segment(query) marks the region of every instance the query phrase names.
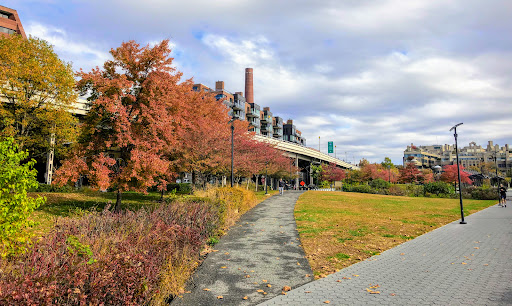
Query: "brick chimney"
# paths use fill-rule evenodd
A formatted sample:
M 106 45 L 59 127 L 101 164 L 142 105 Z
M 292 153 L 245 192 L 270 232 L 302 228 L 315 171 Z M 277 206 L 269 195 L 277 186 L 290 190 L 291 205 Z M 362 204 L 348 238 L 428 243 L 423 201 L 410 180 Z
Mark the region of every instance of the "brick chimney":
M 215 91 L 223 91 L 224 89 L 224 82 L 222 81 L 217 81 L 215 85 L 215 89 L 216 87 Z
M 253 68 L 246 68 L 245 71 L 245 91 L 246 101 L 249 103 L 254 103 L 253 84 Z

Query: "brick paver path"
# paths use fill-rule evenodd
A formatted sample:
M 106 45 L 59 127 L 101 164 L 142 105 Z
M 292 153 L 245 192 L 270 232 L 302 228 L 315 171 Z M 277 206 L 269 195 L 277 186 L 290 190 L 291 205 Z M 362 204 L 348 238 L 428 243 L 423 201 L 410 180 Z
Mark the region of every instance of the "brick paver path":
M 185 293 L 182 298 L 175 298 L 171 305 L 255 305 L 280 294 L 283 286 L 297 287 L 313 280 L 313 275 L 300 243 L 293 212 L 295 204 L 302 191 L 285 191 L 284 196 L 276 195 L 264 201 L 245 214 L 214 247 L 217 252 L 210 253 L 207 258 L 193 276 L 192 280 L 187 289 L 191 293 Z
M 507 208 L 503 208 L 496 205 L 467 217 L 467 224 L 462 225 L 457 221 L 435 230 L 364 261 L 351 266 L 327 277 L 307 284 L 264 303 L 264 305 L 354 305 L 512 305 L 512 195 L 509 191 Z

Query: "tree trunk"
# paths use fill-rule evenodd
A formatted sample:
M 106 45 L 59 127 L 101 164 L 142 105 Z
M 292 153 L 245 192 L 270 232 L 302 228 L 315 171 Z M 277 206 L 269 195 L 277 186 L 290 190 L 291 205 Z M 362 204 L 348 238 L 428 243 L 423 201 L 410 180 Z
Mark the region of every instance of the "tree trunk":
M 161 196 L 159 201 L 162 202 L 163 202 L 164 198 L 164 194 L 165 192 L 163 188 L 161 191 Z
M 256 185 L 255 190 L 256 193 L 258 190 L 258 181 L 259 175 L 256 175 L 256 182 L 255 187 Z
M 118 188 L 117 193 L 116 202 L 114 208 L 114 212 L 118 212 L 120 211 L 121 201 L 122 195 L 120 190 Z

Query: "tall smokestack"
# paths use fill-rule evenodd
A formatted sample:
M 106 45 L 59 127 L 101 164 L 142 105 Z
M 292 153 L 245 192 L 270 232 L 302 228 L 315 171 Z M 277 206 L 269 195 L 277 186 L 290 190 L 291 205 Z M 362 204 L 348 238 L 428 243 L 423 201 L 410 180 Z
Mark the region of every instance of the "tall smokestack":
M 246 102 L 249 103 L 254 103 L 253 86 L 253 68 L 246 68 L 245 71 L 245 92 Z

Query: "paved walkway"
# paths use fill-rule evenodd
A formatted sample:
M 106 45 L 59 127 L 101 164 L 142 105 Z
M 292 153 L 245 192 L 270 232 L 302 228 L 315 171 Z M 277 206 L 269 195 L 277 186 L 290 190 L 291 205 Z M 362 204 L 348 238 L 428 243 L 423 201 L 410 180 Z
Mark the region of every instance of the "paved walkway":
M 283 286 L 297 287 L 313 280 L 313 274 L 301 248 L 293 212 L 295 204 L 302 191 L 285 191 L 283 196 L 276 195 L 264 201 L 245 214 L 229 232 L 220 241 L 214 248 L 217 252 L 210 253 L 207 258 L 195 273 L 191 282 L 187 289 L 191 292 L 183 294 L 183 298 L 175 298 L 171 305 L 254 305 L 279 295 Z
M 264 305 L 332 305 L 512 305 L 512 193 L 509 191 L 507 208 L 503 208 L 496 205 L 467 217 L 467 224 L 462 225 L 457 221 L 435 230 L 364 261 L 353 265 L 327 277 L 307 284 L 264 303 Z

